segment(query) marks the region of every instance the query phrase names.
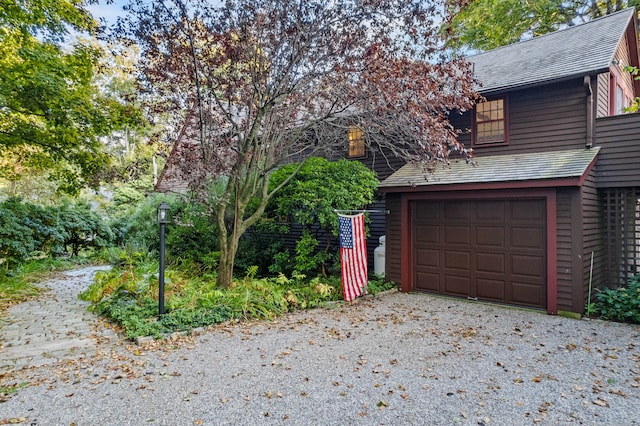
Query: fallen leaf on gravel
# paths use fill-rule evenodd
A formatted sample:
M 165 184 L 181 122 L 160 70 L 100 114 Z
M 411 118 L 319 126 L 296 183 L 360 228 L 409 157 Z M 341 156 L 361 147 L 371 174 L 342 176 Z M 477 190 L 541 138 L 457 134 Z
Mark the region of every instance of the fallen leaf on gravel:
M 203 424 L 203 420 L 202 419 L 198 419 L 193 422 L 196 425 L 201 425 Z
M 603 407 L 610 407 L 609 403 L 606 400 L 599 398 L 595 400 L 594 399 L 593 404 Z
M 388 403 L 382 400 L 381 400 L 376 404 L 377 406 L 377 407 L 381 408 L 388 407 Z
M 4 419 L 0 419 L 0 424 L 14 424 L 25 423 L 27 422 L 27 418 L 25 417 L 22 417 L 18 418 L 14 418 Z
M 612 394 L 624 397 L 626 398 L 628 396 L 621 390 L 610 390 L 609 393 Z

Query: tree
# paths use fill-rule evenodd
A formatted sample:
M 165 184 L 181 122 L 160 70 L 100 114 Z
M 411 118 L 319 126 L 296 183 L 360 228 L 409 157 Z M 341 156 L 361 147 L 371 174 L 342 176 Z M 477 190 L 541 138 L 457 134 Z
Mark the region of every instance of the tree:
M 3 158 L 14 157 L 20 160 L 19 168 L 11 167 L 17 163 L 9 163 L 6 175 L 16 180 L 24 170 L 40 172 L 57 181 L 61 190 L 72 193 L 87 185 L 97 185 L 95 178 L 109 160 L 100 142 L 100 138 L 126 123 L 139 118 L 135 109 L 101 92 L 94 79 L 97 74 L 101 52 L 99 48 L 77 41 L 72 45 L 69 38 L 70 29 L 78 33 L 93 33 L 97 25 L 80 0 L 3 0 L 0 10 L 0 119 L 0 154 Z
M 177 156 L 183 159 L 183 177 L 189 179 L 193 194 L 208 205 L 219 229 L 220 259 L 216 284 L 229 287 L 240 236 L 261 217 L 268 202 L 288 181 L 270 189 L 268 182 L 271 172 L 282 164 L 311 155 L 344 156 L 349 126 L 358 126 L 366 135 L 366 144 L 379 152 L 432 166 L 434 162 L 446 161 L 450 153 L 470 154 L 457 140 L 455 131 L 448 121 L 449 112 L 470 109 L 474 100 L 472 74 L 468 64 L 449 56 L 438 24 L 451 19 L 437 0 L 229 0 L 220 2 L 171 0 L 148 2 L 133 0 L 128 7 L 130 14 L 120 24 L 121 30 L 139 44 L 144 61 L 142 86 L 159 100 L 157 107 L 160 112 L 172 107 L 177 111 L 188 112 L 186 134 Z
M 607 0 L 603 1 L 583 0 L 537 0 L 533 1 L 523 0 L 472 0 L 467 7 L 462 8 L 452 21 L 452 26 L 448 29 L 457 36 L 455 43 L 458 47 L 464 46 L 474 49 L 487 50 L 517 42 L 527 38 L 544 34 L 555 30 L 599 17 L 621 10 L 626 7 L 640 5 L 639 0 Z

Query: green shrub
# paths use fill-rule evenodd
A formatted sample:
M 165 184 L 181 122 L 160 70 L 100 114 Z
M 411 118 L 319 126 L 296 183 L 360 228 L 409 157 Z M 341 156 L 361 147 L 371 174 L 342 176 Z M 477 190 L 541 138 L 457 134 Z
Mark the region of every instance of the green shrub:
M 6 203 L 0 206 L 0 259 L 4 259 L 4 266 L 6 271 L 27 260 L 35 248 L 35 242 L 31 230 L 17 218 L 13 211 L 6 207 Z
M 138 205 L 130 215 L 119 216 L 113 221 L 113 226 L 116 230 L 116 241 L 120 247 L 129 247 L 131 251 L 148 252 L 157 252 L 159 248 L 159 226 L 157 220 L 157 207 L 163 200 L 170 205 L 170 220 L 166 227 L 165 242 L 167 263 L 181 263 L 189 261 L 202 266 L 209 262 L 211 253 L 218 251 L 217 234 L 216 227 L 202 205 L 162 194 L 156 194 L 148 197 Z
M 65 203 L 58 208 L 58 222 L 62 228 L 62 232 L 63 244 L 67 252 L 70 250 L 72 255 L 77 256 L 81 249 L 94 248 L 101 248 L 109 246 L 112 242 L 114 238 L 113 234 L 109 226 L 98 213 L 92 210 L 90 205 L 86 202 L 81 201 L 73 204 L 69 203 Z
M 603 319 L 640 324 L 640 275 L 628 280 L 628 286 L 615 289 L 609 289 L 599 290 L 597 296 L 597 300 L 594 304 L 593 309 L 587 309 Z
M 313 157 L 306 160 L 298 172 L 271 200 L 267 210 L 268 216 L 298 224 L 303 228 L 296 240 L 294 268 L 296 272 L 312 276 L 319 274 L 326 276 L 335 270 L 338 260 L 337 236 L 338 231 L 336 210 L 347 210 L 360 209 L 373 202 L 378 182 L 375 173 L 359 162 L 344 159 L 332 162 L 322 158 Z M 287 164 L 274 172 L 268 184 L 273 188 L 280 184 L 292 174 L 299 164 Z

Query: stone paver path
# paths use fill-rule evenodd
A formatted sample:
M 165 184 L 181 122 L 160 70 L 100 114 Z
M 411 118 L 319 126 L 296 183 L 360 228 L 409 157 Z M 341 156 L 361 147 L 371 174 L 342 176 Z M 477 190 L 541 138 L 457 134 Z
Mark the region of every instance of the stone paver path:
M 64 272 L 61 277 L 41 283 L 51 289 L 37 299 L 12 306 L 0 320 L 0 373 L 55 363 L 63 359 L 83 357 L 96 349 L 99 342 L 116 337 L 116 332 L 101 325 L 97 316 L 87 310 L 89 303 L 78 299 L 77 295 L 88 287 L 97 271 L 108 269 L 108 266 L 93 266 L 86 268 Z

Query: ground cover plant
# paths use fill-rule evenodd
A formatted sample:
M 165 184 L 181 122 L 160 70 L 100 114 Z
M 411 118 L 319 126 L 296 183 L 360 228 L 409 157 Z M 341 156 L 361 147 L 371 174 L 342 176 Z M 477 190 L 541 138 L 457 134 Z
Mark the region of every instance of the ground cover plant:
M 282 274 L 276 277 L 262 278 L 256 277 L 257 267 L 248 267 L 244 278 L 236 279 L 229 288 L 220 287 L 215 284 L 215 272 L 208 268 L 202 268 L 190 262 L 174 265 L 168 268 L 165 275 L 165 315 L 158 316 L 158 263 L 150 256 L 139 253 L 129 257 L 129 261 L 108 271 L 99 272 L 94 283 L 79 297 L 92 303 L 91 309 L 121 327 L 127 338 L 134 339 L 141 336 L 152 336 L 159 337 L 175 331 L 185 331 L 231 320 L 272 319 L 287 312 L 318 307 L 328 302 L 342 300 L 342 290 L 339 278 L 309 278 L 301 274 L 293 274 L 290 278 Z M 377 278 L 371 281 L 370 292 L 375 293 L 394 287 L 393 283 L 384 283 L 382 279 Z
M 602 319 L 640 324 L 640 274 L 629 280 L 627 286 L 616 289 L 605 289 L 598 292 L 596 302 L 587 307 L 587 313 L 594 314 Z

